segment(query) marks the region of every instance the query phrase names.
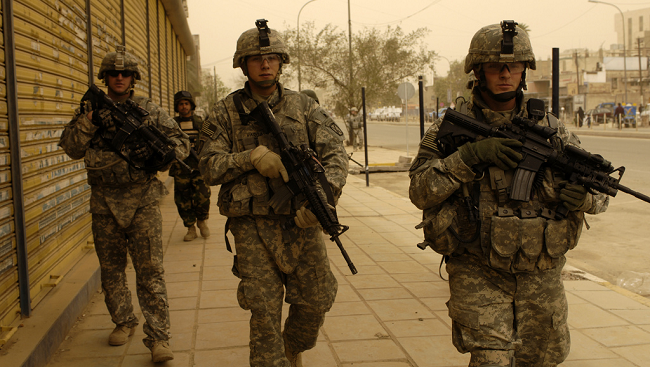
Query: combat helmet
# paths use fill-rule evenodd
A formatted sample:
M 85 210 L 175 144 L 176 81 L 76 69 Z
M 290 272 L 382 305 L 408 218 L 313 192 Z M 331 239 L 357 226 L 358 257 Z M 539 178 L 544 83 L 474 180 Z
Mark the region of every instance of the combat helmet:
M 469 73 L 476 66 L 483 63 L 494 62 L 525 62 L 527 67 L 533 70 L 537 69 L 535 58 L 527 32 L 520 28 L 516 30 L 517 23 L 511 20 L 505 20 L 498 24 L 487 25 L 476 32 L 471 41 L 467 57 L 465 59 L 464 72 Z
M 465 73 L 469 73 L 473 70 L 478 70 L 473 86 L 478 86 L 481 91 L 486 93 L 493 99 L 500 102 L 505 102 L 523 95 L 522 90 L 526 89 L 526 68 L 536 70 L 536 63 L 529 37 L 526 31 L 522 29 L 517 30 L 518 23 L 512 20 L 505 20 L 498 24 L 493 24 L 482 28 L 476 32 L 471 41 L 469 50 L 465 62 L 464 69 Z M 515 91 L 494 94 L 487 86 L 485 72 L 480 66 L 485 63 L 512 63 L 514 62 L 523 62 L 525 67 L 521 75 L 521 80 Z M 469 82 L 467 87 L 473 87 Z
M 191 108 L 192 111 L 196 109 L 196 104 L 190 92 L 186 91 L 178 91 L 174 96 L 174 112 L 179 112 L 178 109 L 178 103 L 182 100 L 187 100 L 190 102 Z
M 135 80 L 141 80 L 141 74 L 138 65 L 138 59 L 133 54 L 126 52 L 126 47 L 122 45 L 118 45 L 116 48 L 116 52 L 107 53 L 103 59 L 97 76 L 99 80 L 104 80 L 106 71 L 117 70 L 125 70 L 132 71 L 134 75 L 133 84 L 135 84 Z
M 269 28 L 266 24 L 267 20 L 259 18 L 256 22 L 256 27 L 248 30 L 241 34 L 237 42 L 237 46 L 236 51 L 233 57 L 233 68 L 241 67 L 246 57 L 255 55 L 259 55 L 275 53 L 281 55 L 282 63 L 286 64 L 290 63 L 290 58 L 285 43 L 278 32 Z

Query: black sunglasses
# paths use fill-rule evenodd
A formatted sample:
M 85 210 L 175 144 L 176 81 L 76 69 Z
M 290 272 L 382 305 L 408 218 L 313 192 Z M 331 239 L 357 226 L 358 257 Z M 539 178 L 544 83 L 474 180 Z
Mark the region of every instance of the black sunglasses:
M 106 71 L 106 74 L 112 77 L 117 77 L 121 74 L 124 77 L 130 77 L 134 75 L 134 72 L 129 70 L 108 70 L 110 71 Z

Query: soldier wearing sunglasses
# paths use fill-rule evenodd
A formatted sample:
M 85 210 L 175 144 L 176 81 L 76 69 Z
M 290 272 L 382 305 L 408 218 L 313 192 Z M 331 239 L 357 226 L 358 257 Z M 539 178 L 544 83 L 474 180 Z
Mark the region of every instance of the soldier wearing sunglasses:
M 108 339 L 110 345 L 116 346 L 125 344 L 138 326 L 138 319 L 134 313 L 130 291 L 127 287 L 126 278 L 127 252 L 131 258 L 136 274 L 136 292 L 145 321 L 143 327 L 146 336 L 142 341 L 151 351 L 153 362 L 163 362 L 175 358 L 169 345 L 170 333 L 169 310 L 163 264 L 162 219 L 158 201 L 169 192 L 156 176 L 157 170 L 138 169 L 113 150 L 106 138 L 117 132 L 110 110 L 95 106 L 98 110 L 93 110 L 93 104 L 88 100 L 82 107 L 76 110 L 73 119 L 65 126 L 59 144 L 72 159 L 84 159 L 91 189 L 90 208 L 95 249 L 100 263 L 101 283 L 106 305 L 115 326 Z M 97 78 L 103 80 L 107 89 L 107 94 L 115 103 L 123 103 L 129 98 L 150 113 L 144 122 L 159 129 L 175 143 L 175 156 L 182 159 L 189 154 L 189 138 L 180 129 L 177 123 L 162 109 L 147 98 L 134 95 L 133 88 L 141 76 L 138 66 L 138 59 L 132 54 L 126 52 L 124 46 L 118 46 L 117 52 L 108 53 L 102 61 Z M 134 136 L 124 144 L 133 144 L 128 151 L 144 161 L 150 148 Z M 169 169 L 168 164 L 158 170 L 163 171 Z

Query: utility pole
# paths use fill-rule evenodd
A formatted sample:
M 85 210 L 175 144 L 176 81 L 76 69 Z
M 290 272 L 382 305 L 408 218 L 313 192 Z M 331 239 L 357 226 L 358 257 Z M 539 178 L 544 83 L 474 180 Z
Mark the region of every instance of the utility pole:
M 641 103 L 639 107 L 640 108 L 644 108 L 645 106 L 645 101 L 643 89 L 642 69 L 641 60 L 641 38 L 637 38 L 638 53 L 639 71 L 639 82 L 641 99 Z
M 215 99 L 214 103 L 216 106 L 217 100 L 218 102 L 217 85 L 216 67 L 216 66 L 215 64 L 214 69 L 214 87 Z
M 349 97 L 351 104 L 353 101 L 353 93 L 354 95 L 353 86 L 353 63 L 352 56 L 353 58 L 352 49 L 352 38 L 351 21 L 350 0 L 348 0 L 348 13 L 349 35 Z M 352 106 L 348 106 L 349 109 Z
M 580 76 L 579 61 L 579 57 L 578 52 L 575 52 L 574 55 L 576 68 L 577 84 L 578 91 L 577 91 L 579 94 L 580 84 Z

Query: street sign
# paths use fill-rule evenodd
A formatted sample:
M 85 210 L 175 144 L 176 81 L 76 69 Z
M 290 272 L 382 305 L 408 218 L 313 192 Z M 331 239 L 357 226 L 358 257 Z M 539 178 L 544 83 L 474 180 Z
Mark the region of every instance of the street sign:
M 401 83 L 398 87 L 397 93 L 400 98 L 408 101 L 409 99 L 413 97 L 415 93 L 415 89 L 413 85 L 412 84 L 408 82 L 403 82 L 405 83 Z

